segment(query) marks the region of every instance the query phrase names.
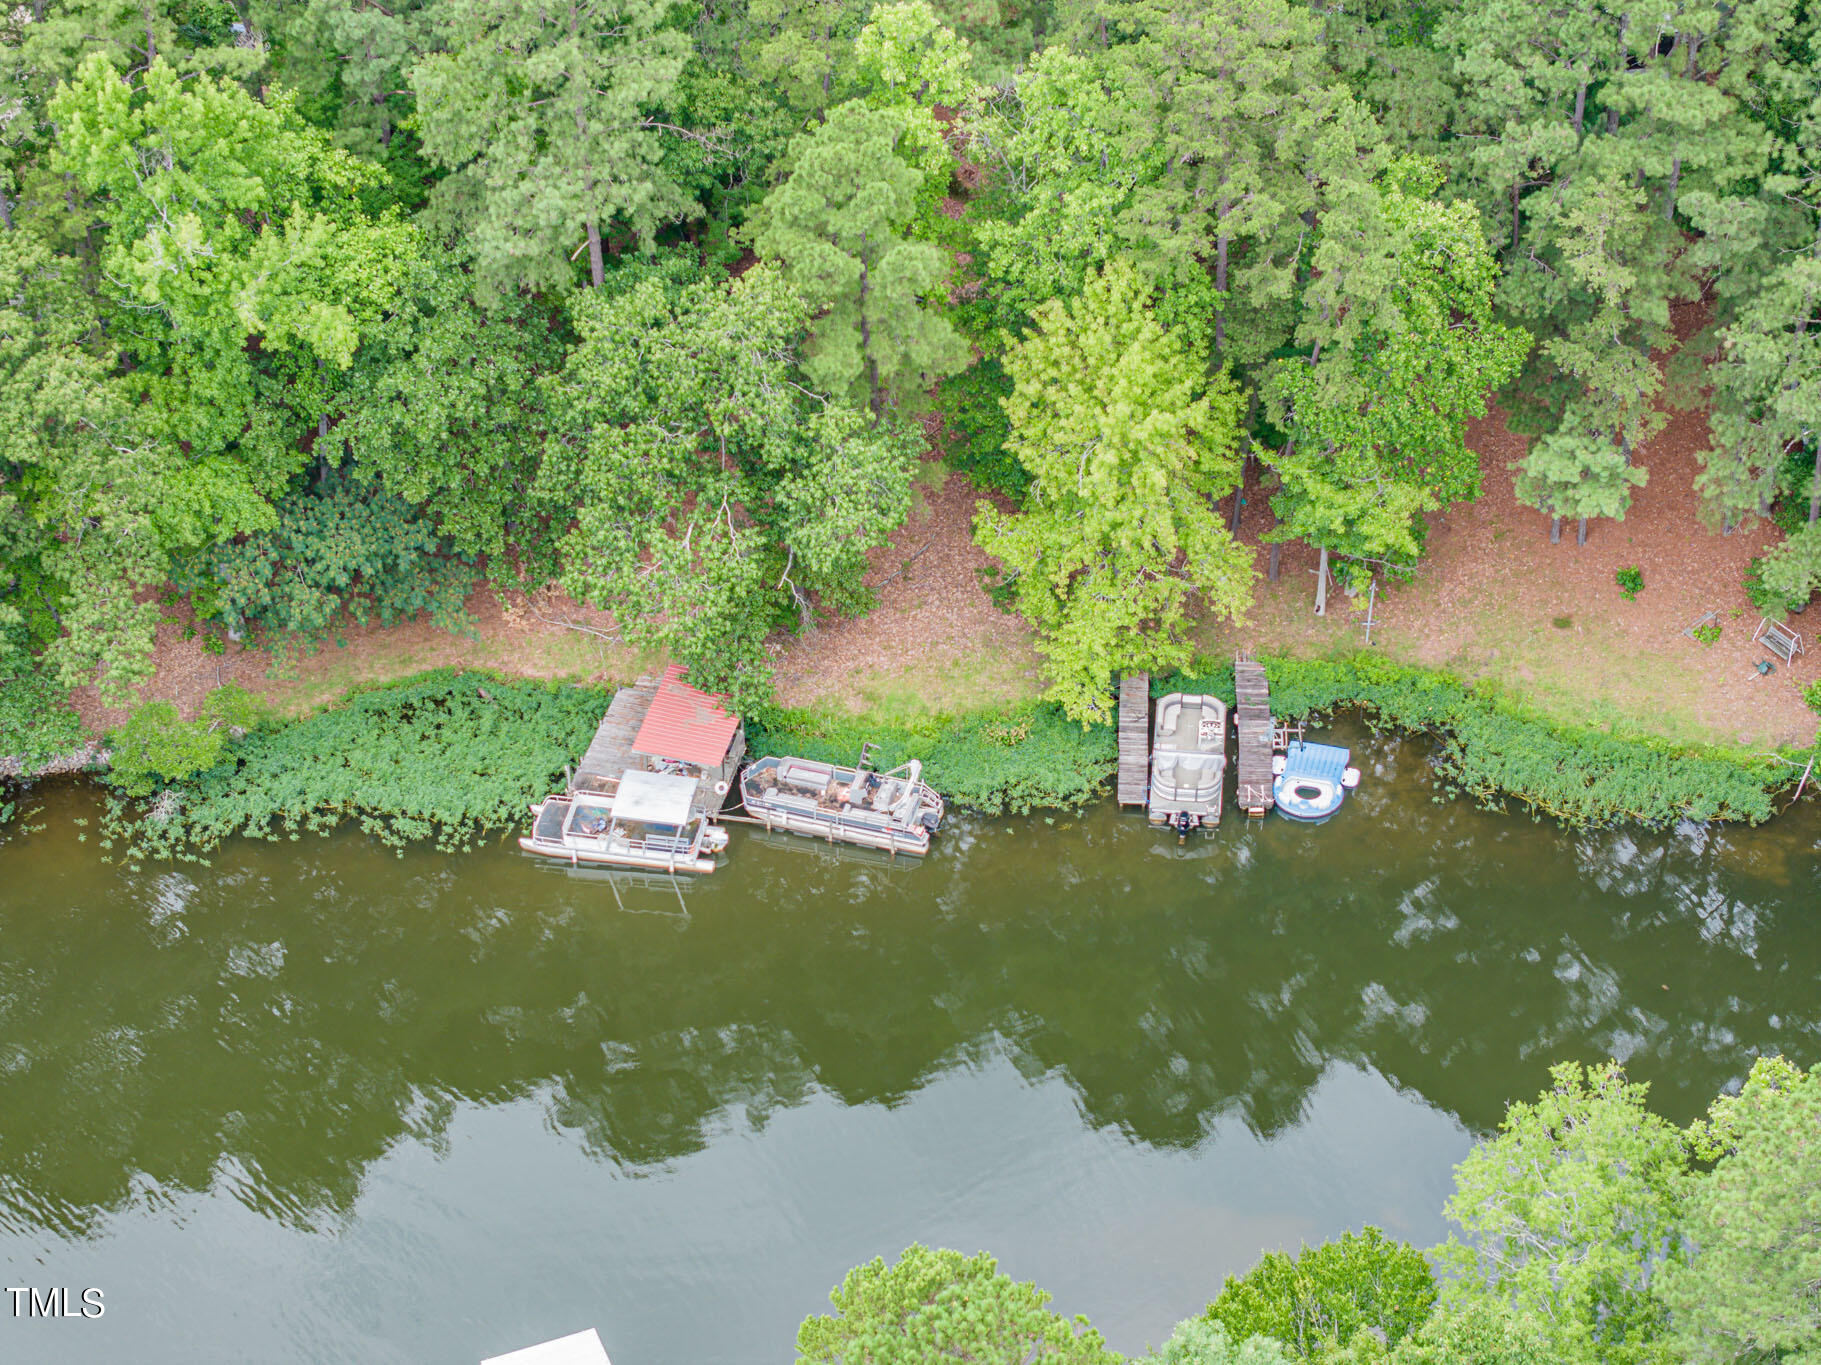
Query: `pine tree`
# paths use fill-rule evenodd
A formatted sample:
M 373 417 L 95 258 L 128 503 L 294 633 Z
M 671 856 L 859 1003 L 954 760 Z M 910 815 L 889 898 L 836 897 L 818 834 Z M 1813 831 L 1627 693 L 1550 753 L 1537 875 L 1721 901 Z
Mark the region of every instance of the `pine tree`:
M 904 232 L 916 209 L 921 174 L 898 153 L 908 125 L 903 111 L 851 101 L 830 111 L 827 122 L 792 142 L 789 176 L 768 194 L 752 220 L 752 239 L 761 258 L 776 262 L 816 311 L 803 366 L 816 387 L 866 403 L 879 415 L 889 406 L 915 408 L 934 382 L 965 367 L 968 356 L 960 336 L 930 301 L 943 290 L 951 265 L 948 254 L 934 244 L 912 240 Z
M 1284 447 L 1269 457 L 1283 484 L 1271 503 L 1280 520 L 1269 540 L 1302 539 L 1326 551 L 1406 570 L 1420 557 L 1426 534 L 1425 513 L 1479 494 L 1478 459 L 1465 443 L 1466 422 L 1484 413 L 1486 393 L 1516 372 L 1530 343 L 1525 333 L 1492 320 L 1497 269 L 1471 204 L 1436 202 L 1441 176 L 1434 164 L 1407 158 L 1393 165 L 1379 185 L 1332 208 L 1321 220 L 1298 340 L 1308 353 L 1276 362 L 1267 389 L 1272 416 L 1290 436 Z
M 662 139 L 680 134 L 665 126 L 658 110 L 673 95 L 689 51 L 686 35 L 672 25 L 672 7 L 654 0 L 571 0 L 557 7 L 530 6 L 511 0 L 438 0 L 437 37 L 446 50 L 424 58 L 409 73 L 425 155 L 450 171 L 431 194 L 432 221 L 461 240 L 475 259 L 477 289 L 485 296 L 570 287 L 575 280 L 570 261 L 587 251 L 588 277 L 597 288 L 605 278 L 604 234 L 616 225 L 647 247 L 659 227 L 687 215 L 693 203 L 662 164 Z

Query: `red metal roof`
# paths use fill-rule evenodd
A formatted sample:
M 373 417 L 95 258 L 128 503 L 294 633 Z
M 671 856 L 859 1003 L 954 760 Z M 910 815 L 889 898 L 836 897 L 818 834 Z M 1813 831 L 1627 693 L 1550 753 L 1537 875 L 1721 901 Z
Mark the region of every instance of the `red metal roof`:
M 739 724 L 739 718 L 728 713 L 721 704 L 725 697 L 703 691 L 681 681 L 685 670 L 679 665 L 670 665 L 661 681 L 652 703 L 631 747 L 634 753 L 677 760 L 703 767 L 717 767 L 723 762 Z

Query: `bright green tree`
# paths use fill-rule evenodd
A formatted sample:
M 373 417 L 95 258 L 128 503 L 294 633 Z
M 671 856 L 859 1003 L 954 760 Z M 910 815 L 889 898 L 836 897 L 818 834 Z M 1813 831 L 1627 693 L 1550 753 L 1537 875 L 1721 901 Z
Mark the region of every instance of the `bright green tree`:
M 1134 1365 L 1287 1365 L 1290 1359 L 1281 1343 L 1272 1337 L 1255 1335 L 1236 1341 L 1221 1322 L 1196 1316 L 1179 1323 L 1169 1339 L 1143 1357 L 1134 1358 Z
M 1496 1300 L 1480 1300 L 1436 1311 L 1415 1333 L 1404 1339 L 1390 1355 L 1391 1365 L 1563 1365 L 1563 1359 L 1537 1320 L 1517 1313 L 1508 1303 Z
M 879 92 L 888 92 L 923 107 L 938 104 L 958 107 L 972 95 L 971 59 L 968 44 L 947 27 L 927 0 L 896 0 L 876 7 L 854 43 L 858 79 Z
M 904 232 L 916 210 L 921 173 L 899 153 L 908 125 L 904 111 L 852 101 L 831 110 L 826 123 L 792 141 L 789 176 L 768 194 L 752 220 L 752 239 L 761 258 L 777 262 L 815 312 L 803 366 L 815 386 L 843 399 L 867 402 L 876 415 L 891 407 L 916 408 L 932 384 L 964 367 L 969 357 L 961 338 L 937 306 L 952 264 L 946 252 L 931 243 L 913 240 Z
M 1359 1233 L 1348 1232 L 1333 1241 L 1302 1249 L 1295 1257 L 1270 1251 L 1243 1277 L 1228 1276 L 1220 1293 L 1207 1310 L 1208 1319 L 1223 1324 L 1235 1340 L 1262 1335 L 1283 1342 L 1295 1358 L 1311 1359 L 1348 1344 L 1365 1331 L 1394 1347 L 1425 1321 L 1438 1297 L 1434 1277 L 1422 1254 L 1413 1247 L 1387 1239 L 1379 1229 L 1368 1226 Z
M 106 232 L 99 259 L 114 337 L 133 366 L 123 379 L 137 403 L 136 421 L 169 452 L 188 451 L 162 475 L 156 518 L 165 545 L 200 545 L 271 524 L 268 502 L 308 460 L 297 439 L 327 411 L 336 381 L 350 366 L 359 341 L 396 299 L 396 260 L 415 251 L 415 231 L 393 213 L 370 218 L 355 197 L 379 177 L 375 168 L 331 147 L 279 94 L 263 105 L 235 84 L 202 76 L 186 80 L 160 57 L 134 85 L 96 54 L 52 104 L 59 128 L 57 164 L 97 200 Z
M 1774 1358 L 1794 1363 L 1821 1361 L 1821 1076 L 1778 1058 L 1758 1058 L 1739 1095 L 1722 1097 L 1694 1133 L 1697 1155 L 1714 1162 L 1712 1170 L 1687 1176 L 1682 1234 L 1694 1247 L 1691 1256 L 1666 1267 L 1659 1293 L 1674 1315 L 1673 1343 L 1688 1365 Z
M 53 252 L 32 230 L 22 227 L 0 233 L 0 628 L 0 659 L 0 671 L 11 674 L 26 664 L 7 655 L 48 645 L 48 662 L 68 687 L 99 679 L 108 700 L 119 704 L 147 674 L 158 607 L 138 597 L 164 577 L 169 565 L 155 527 L 164 480 L 175 457 L 143 433 L 139 409 L 112 378 L 117 358 L 83 289 L 81 263 Z
M 1553 1087 L 1533 1103 L 1512 1103 L 1496 1137 L 1475 1147 L 1456 1169 L 1456 1189 L 1446 1212 L 1474 1236 L 1468 1246 L 1451 1240 L 1440 1252 L 1443 1268 L 1455 1272 L 1443 1284 L 1444 1305 L 1458 1311 L 1479 1300 L 1501 1301 L 1545 1330 L 1560 1361 L 1640 1362 L 1660 1360 L 1667 1316 L 1652 1283 L 1666 1264 L 1682 1258 L 1683 1176 L 1688 1160 L 1688 1141 L 1675 1127 L 1645 1108 L 1646 1086 L 1629 1083 L 1616 1062 L 1589 1068 L 1566 1062 L 1552 1068 Z
M 1519 499 L 1551 516 L 1551 539 L 1558 538 L 1562 518 L 1574 518 L 1580 522 L 1577 539 L 1584 544 L 1587 519 L 1598 517 L 1621 519 L 1629 507 L 1632 490 L 1646 483 L 1647 469 L 1631 465 L 1607 431 L 1582 420 L 1578 409 L 1570 409 L 1571 425 L 1534 439 L 1524 459 L 1518 463 L 1515 490 Z
M 866 552 L 884 541 L 909 512 L 910 474 L 919 449 L 909 431 L 802 388 L 792 377 L 808 309 L 775 270 L 755 267 L 731 285 L 674 267 L 632 273 L 626 281 L 580 296 L 573 309 L 580 343 L 548 385 L 555 426 L 535 491 L 575 510 L 574 526 L 563 539 L 564 585 L 576 597 L 610 609 L 629 640 L 663 650 L 689 667 L 694 682 L 732 694 L 737 709 L 750 710 L 768 697 L 767 633 L 792 619 L 813 623 L 817 609 L 850 610 L 865 605 Z
M 1491 303 L 1498 272 L 1471 204 L 1435 200 L 1441 177 L 1433 164 L 1411 159 L 1394 164 L 1380 184 L 1333 206 L 1323 218 L 1311 263 L 1318 278 L 1306 289 L 1298 338 L 1306 354 L 1277 361 L 1268 388 L 1271 410 L 1290 440 L 1270 458 L 1282 482 L 1271 503 L 1280 521 L 1271 540 L 1301 539 L 1339 555 L 1406 568 L 1420 556 L 1426 535 L 1425 514 L 1479 493 L 1478 459 L 1466 443 L 1466 422 L 1484 413 L 1487 392 L 1515 374 L 1530 343 L 1523 331 L 1494 322 Z
M 1249 603 L 1254 575 L 1249 553 L 1230 536 L 1211 503 L 1237 486 L 1239 392 L 1222 374 L 1209 382 L 1181 340 L 1152 317 L 1149 290 L 1134 269 L 1115 263 L 1090 280 L 1078 299 L 1039 307 L 1036 332 L 1011 349 L 1005 364 L 1015 383 L 1006 407 L 1010 431 L 1007 444 L 1033 479 L 1022 509 L 1013 515 L 982 502 L 976 515 L 976 540 L 1012 574 L 1019 610 L 1038 629 L 1051 676 L 1050 696 L 1083 723 L 1106 719 L 1112 675 L 1121 669 L 1177 667 L 1188 662 L 1187 607 L 1194 594 L 1208 611 L 1238 618 Z
M 1120 1358 L 1082 1318 L 1066 1319 L 1049 1308 L 1050 1295 L 1029 1283 L 1014 1282 L 984 1252 L 968 1259 L 957 1252 L 912 1245 L 890 1267 L 880 1257 L 851 1271 L 829 1296 L 835 1312 L 808 1318 L 800 1326 L 797 1339 L 798 1365 L 934 1365 L 945 1360 L 972 1365 L 1118 1365 Z
M 435 15 L 438 50 L 409 70 L 425 154 L 450 172 L 431 193 L 431 220 L 456 236 L 475 260 L 477 289 L 489 300 L 523 290 L 563 289 L 575 282 L 570 262 L 586 250 L 591 283 L 601 285 L 605 269 L 604 232 L 618 225 L 647 248 L 659 227 L 688 215 L 693 204 L 663 163 L 663 139 L 687 134 L 666 124 L 661 107 L 673 96 L 688 53 L 687 36 L 672 23 L 673 7 L 655 0 L 577 0 L 563 8 L 525 5 L 512 0 L 438 0 Z

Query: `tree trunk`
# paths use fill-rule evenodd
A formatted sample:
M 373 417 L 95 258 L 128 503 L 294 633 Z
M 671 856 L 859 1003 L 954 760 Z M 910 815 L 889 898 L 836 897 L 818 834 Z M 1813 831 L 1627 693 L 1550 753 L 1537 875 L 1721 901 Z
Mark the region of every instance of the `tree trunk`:
M 1672 159 L 1672 170 L 1669 183 L 1664 215 L 1666 220 L 1673 222 L 1677 197 L 1680 173 L 1682 166 L 1682 159 L 1678 156 Z
M 1575 131 L 1578 138 L 1583 134 L 1586 97 L 1588 88 L 1587 83 L 1583 80 L 1577 91 L 1573 121 Z
M 3 224 L 5 229 L 10 232 L 14 227 L 11 202 L 7 196 L 3 187 L 0 187 L 0 224 Z
M 604 285 L 604 257 L 601 237 L 597 221 L 591 214 L 586 224 L 591 280 L 594 287 L 599 288 Z M 592 180 L 588 187 L 591 195 L 592 187 Z
M 1581 517 L 1578 522 L 1577 535 L 1577 547 L 1584 546 L 1587 538 L 1588 517 Z
M 1559 544 L 1562 518 L 1558 516 L 1551 516 L 1549 537 L 1552 544 Z
M 1517 257 L 1520 237 L 1520 202 L 1521 180 L 1514 176 L 1511 192 L 1511 250 L 1513 259 Z
M 1230 235 L 1225 231 L 1226 219 L 1231 206 L 1224 194 L 1225 178 L 1223 174 L 1223 192 L 1217 204 L 1217 221 L 1220 228 L 1216 243 L 1215 287 L 1221 298 L 1215 317 L 1215 347 L 1217 355 L 1224 355 L 1225 335 L 1224 329 L 1225 295 L 1227 290 Z
M 1275 542 L 1270 545 L 1267 569 L 1267 580 L 1274 583 L 1279 580 L 1281 554 L 1282 546 L 1281 542 Z
M 1317 585 L 1314 613 L 1319 616 L 1325 616 L 1326 606 L 1329 550 L 1325 547 L 1321 547 L 1317 576 L 1318 580 Z
M 1821 445 L 1818 444 L 1815 465 L 1815 482 L 1812 489 L 1808 508 L 1807 521 L 1812 527 L 1821 517 Z
M 870 324 L 867 312 L 867 303 L 870 284 L 868 270 L 863 260 L 859 280 L 859 320 L 862 355 L 864 359 L 870 392 L 869 405 L 877 422 L 882 413 L 882 397 L 877 360 L 870 343 Z

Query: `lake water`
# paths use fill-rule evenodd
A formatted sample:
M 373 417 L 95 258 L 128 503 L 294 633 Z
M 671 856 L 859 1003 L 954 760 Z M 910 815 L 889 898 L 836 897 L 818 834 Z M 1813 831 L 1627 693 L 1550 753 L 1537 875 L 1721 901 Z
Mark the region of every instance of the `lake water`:
M 228 846 L 209 865 L 122 870 L 98 859 L 91 794 L 53 787 L 0 847 L 0 1270 L 7 1286 L 104 1290 L 101 1319 L 16 1319 L 0 1297 L 0 1361 L 476 1362 L 482 1356 L 595 1325 L 617 1365 L 790 1361 L 796 1325 L 853 1264 L 916 1241 L 990 1251 L 1132 1352 L 1160 1339 L 1260 1254 L 1370 1222 L 1423 1245 L 1443 1238 L 1452 1164 L 1560 1059 L 1624 1058 L 1667 1115 L 1684 1122 L 1764 1050 L 1821 1062 L 1821 822 L 1810 808 L 1763 827 L 1579 833 L 1434 799 L 1421 743 L 1386 739 L 1357 747 L 1365 786 L 1327 826 L 1235 821 L 1184 846 L 1105 804 L 1077 815 L 954 822 L 922 864 L 879 862 L 739 829 L 722 870 L 682 890 L 532 864 L 509 841 L 466 855 L 390 851 L 358 835 Z

